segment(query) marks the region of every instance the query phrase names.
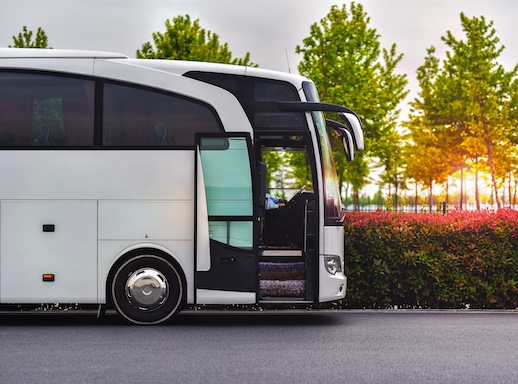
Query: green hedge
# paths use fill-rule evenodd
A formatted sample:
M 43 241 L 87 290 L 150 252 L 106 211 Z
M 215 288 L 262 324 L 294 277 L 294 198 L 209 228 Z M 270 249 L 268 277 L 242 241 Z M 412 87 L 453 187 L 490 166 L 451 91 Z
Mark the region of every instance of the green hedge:
M 437 214 L 410 214 L 383 212 L 367 213 L 348 213 L 344 223 L 345 239 L 345 271 L 348 278 L 347 296 L 340 305 L 345 308 L 390 308 L 396 306 L 400 308 L 518 308 L 518 211 L 504 209 L 497 212 L 452 212 L 445 216 Z

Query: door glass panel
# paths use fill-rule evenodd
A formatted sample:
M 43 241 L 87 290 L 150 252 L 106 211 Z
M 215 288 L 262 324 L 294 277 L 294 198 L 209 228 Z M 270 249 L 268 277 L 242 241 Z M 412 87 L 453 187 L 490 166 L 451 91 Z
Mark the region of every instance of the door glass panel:
M 209 223 L 209 234 L 210 238 L 217 241 L 234 247 L 251 249 L 253 245 L 253 240 L 252 235 L 253 231 L 252 222 L 248 221 L 243 222 L 239 221 L 230 222 L 224 221 L 213 221 Z
M 253 228 L 251 220 L 246 222 L 229 222 L 230 238 L 229 245 L 242 248 L 252 248 L 253 243 L 252 238 Z
M 200 145 L 203 170 L 209 216 L 251 216 L 253 212 L 252 189 L 252 182 L 250 164 L 246 138 L 203 138 Z
M 209 239 L 231 246 L 246 249 L 253 249 L 253 205 L 252 180 L 248 145 L 246 138 L 241 137 L 235 138 L 202 138 L 200 142 L 200 156 L 202 165 L 209 220 Z M 235 220 L 234 217 L 240 217 L 240 220 Z

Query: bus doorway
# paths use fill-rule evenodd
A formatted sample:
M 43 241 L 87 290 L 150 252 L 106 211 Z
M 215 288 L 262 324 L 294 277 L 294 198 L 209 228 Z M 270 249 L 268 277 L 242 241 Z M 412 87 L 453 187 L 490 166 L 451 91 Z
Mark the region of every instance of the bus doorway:
M 272 135 L 259 137 L 260 157 L 265 165 L 266 200 L 260 245 L 259 268 L 260 300 L 270 302 L 275 301 L 314 302 L 316 293 L 316 272 L 318 256 L 318 206 L 316 197 L 314 173 L 315 162 L 307 135 L 297 135 Z

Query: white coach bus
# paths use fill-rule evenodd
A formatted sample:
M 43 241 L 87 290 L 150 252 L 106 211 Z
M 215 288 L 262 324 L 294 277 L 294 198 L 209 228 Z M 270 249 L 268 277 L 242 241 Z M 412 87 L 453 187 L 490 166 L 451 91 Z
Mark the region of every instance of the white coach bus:
M 0 304 L 76 303 L 112 307 L 128 321 L 139 324 L 158 324 L 166 321 L 187 305 L 209 304 L 318 303 L 343 299 L 346 292 L 341 203 L 323 111 L 337 112 L 343 122 L 326 121 L 343 138 L 344 148 L 350 157 L 364 146 L 360 119 L 348 108 L 320 103 L 313 82 L 301 76 L 246 67 L 165 60 L 136 60 L 120 54 L 102 52 L 1 48 L 0 61 Z M 287 200 L 281 208 L 271 209 L 270 197 L 276 195 Z

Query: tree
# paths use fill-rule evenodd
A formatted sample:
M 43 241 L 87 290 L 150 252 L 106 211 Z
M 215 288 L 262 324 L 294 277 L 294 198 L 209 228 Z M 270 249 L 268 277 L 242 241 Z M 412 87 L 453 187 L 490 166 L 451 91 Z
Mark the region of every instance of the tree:
M 432 191 L 434 184 L 441 184 L 446 182 L 448 175 L 452 172 L 451 163 L 451 153 L 446 149 L 450 147 L 444 143 L 444 131 L 438 130 L 422 116 L 412 116 L 410 125 L 408 123 L 409 133 L 409 139 L 404 148 L 406 168 L 406 177 L 414 180 L 428 189 L 428 201 L 430 213 L 432 209 Z
M 467 116 L 464 116 L 464 122 L 467 128 L 467 134 L 482 143 L 485 150 L 484 155 L 487 159 L 492 181 L 494 197 L 498 207 L 501 205 L 498 190 L 497 175 L 497 163 L 504 158 L 496 156 L 499 152 L 505 158 L 505 150 L 497 147 L 507 146 L 508 142 L 502 108 L 503 101 L 507 98 L 511 77 L 515 75 L 506 72 L 498 62 L 498 58 L 505 47 L 499 45 L 499 40 L 493 27 L 493 22 L 487 22 L 483 16 L 470 18 L 461 13 L 461 23 L 466 36 L 466 40 L 458 40 L 448 31 L 447 36 L 442 39 L 453 52 L 448 52 L 444 68 L 451 73 L 455 73 L 454 84 L 462 89 L 461 97 Z
M 446 88 L 447 78 L 441 75 L 440 61 L 435 55 L 435 47 L 429 47 L 424 62 L 417 70 L 417 77 L 420 89 L 418 96 L 411 104 L 412 109 L 409 117 L 409 121 L 405 123 L 409 133 L 405 151 L 405 162 L 407 166 L 407 177 L 414 179 L 419 184 L 423 184 L 429 191 L 429 207 L 431 211 L 432 189 L 434 183 L 442 184 L 446 182 L 449 174 L 464 167 L 465 151 L 459 147 L 462 140 L 462 126 L 452 123 L 451 118 L 443 113 L 448 107 L 445 103 L 454 103 L 456 98 L 443 96 L 440 91 Z
M 403 140 L 400 132 L 394 131 L 388 133 L 384 140 L 388 141 L 386 148 L 382 157 L 382 162 L 380 165 L 384 167 L 385 171 L 384 173 L 380 175 L 381 185 L 388 185 L 389 189 L 388 192 L 388 198 L 394 197 L 392 203 L 393 206 L 397 212 L 399 201 L 399 191 L 407 189 L 406 180 L 405 148 L 401 144 Z M 394 187 L 394 191 L 392 191 L 392 187 Z
M 144 43 L 141 49 L 136 51 L 137 58 L 187 60 L 241 65 L 246 66 L 258 66 L 250 61 L 250 54 L 247 52 L 244 58 L 232 58 L 232 54 L 228 47 L 227 43 L 221 44 L 218 35 L 212 32 L 201 28 L 198 19 L 192 22 L 190 16 L 178 16 L 165 22 L 166 29 L 165 33 L 157 32 L 152 33 L 153 43 L 149 42 Z
M 348 11 L 346 4 L 341 7 L 333 6 L 327 16 L 310 26 L 310 35 L 303 40 L 303 46 L 296 46 L 296 52 L 304 55 L 298 67 L 300 73 L 310 78 L 315 82 L 322 101 L 344 105 L 356 111 L 363 121 L 364 127 L 366 151 L 357 155 L 353 164 L 347 164 L 339 139 L 333 142 L 334 156 L 341 181 L 350 182 L 357 197 L 360 189 L 368 182 L 369 161 L 373 158 L 384 159 L 394 147 L 394 143 L 383 139 L 389 136 L 397 138 L 396 123 L 399 114 L 398 105 L 408 93 L 405 89 L 407 82 L 405 75 L 395 74 L 395 68 L 402 58 L 402 54 L 397 54 L 395 43 L 389 50 L 381 49 L 378 35 L 375 29 L 368 27 L 370 19 L 364 11 L 362 5 L 352 2 Z M 385 167 L 385 172 L 391 171 Z
M 516 141 L 516 120 L 512 118 L 515 111 L 515 101 L 513 101 L 513 85 L 516 80 L 517 68 L 507 73 L 497 61 L 504 47 L 500 45 L 492 22 L 487 23 L 484 17 L 469 18 L 461 13 L 461 23 L 465 36 L 465 40 L 459 40 L 449 31 L 442 39 L 449 48 L 442 65 L 434 55 L 435 49 L 430 47 L 424 64 L 418 70 L 421 91 L 418 98 L 412 104 L 417 114 L 411 120 L 411 126 L 420 120 L 433 131 L 438 143 L 429 153 L 425 154 L 426 158 L 435 160 L 435 150 L 440 149 L 443 162 L 439 166 L 443 171 L 454 170 L 471 164 L 478 180 L 478 172 L 487 166 L 491 177 L 495 201 L 500 209 L 499 187 L 509 172 Z M 478 181 L 476 187 L 476 200 L 479 208 Z M 446 147 L 440 143 L 448 143 Z
M 33 31 L 28 31 L 26 26 L 23 26 L 23 30 L 16 36 L 12 36 L 14 42 L 13 46 L 9 45 L 9 48 L 47 48 L 52 49 L 48 45 L 48 39 L 46 34 L 44 30 L 39 26 L 34 39 L 32 41 Z

